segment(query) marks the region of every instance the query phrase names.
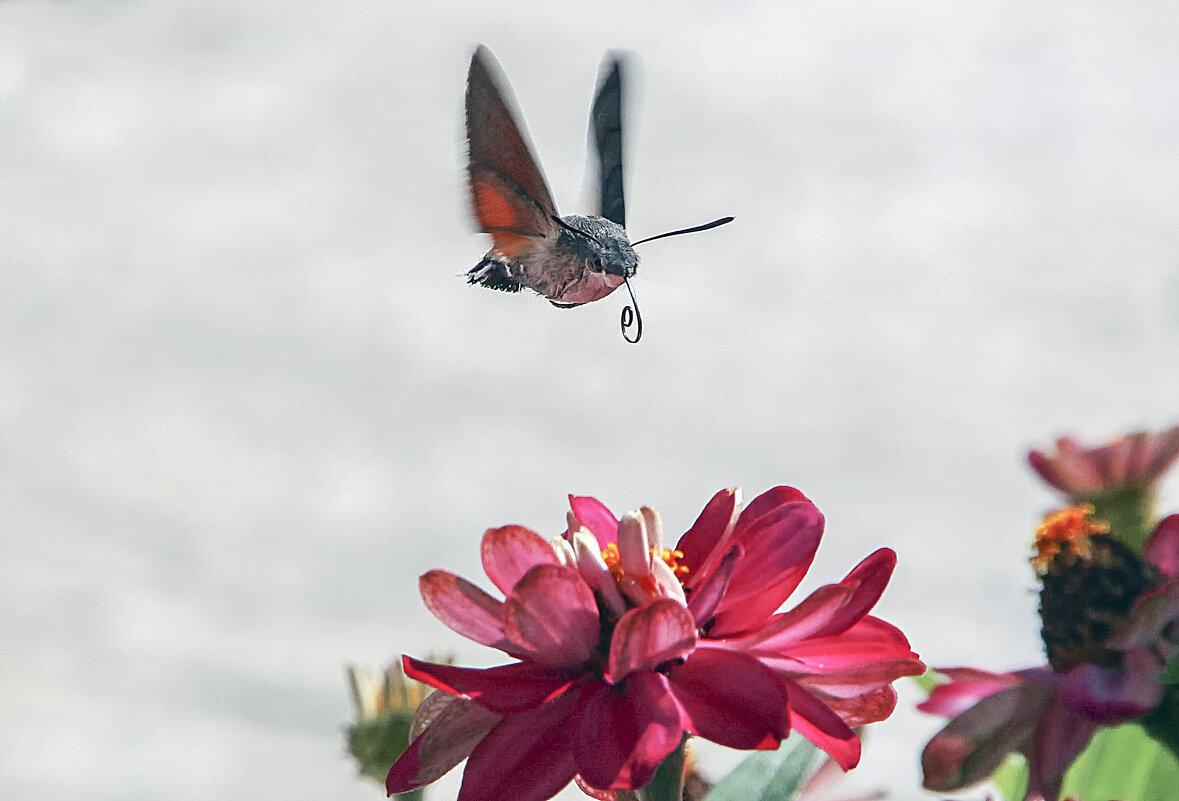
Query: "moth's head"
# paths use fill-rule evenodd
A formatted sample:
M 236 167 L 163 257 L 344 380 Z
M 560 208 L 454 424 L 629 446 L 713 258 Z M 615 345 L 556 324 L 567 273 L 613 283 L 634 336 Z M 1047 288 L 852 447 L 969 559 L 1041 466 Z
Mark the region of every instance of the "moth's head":
M 562 249 L 567 249 L 574 258 L 582 260 L 591 271 L 627 278 L 633 277 L 638 267 L 638 255 L 633 248 L 623 227 L 605 218 L 571 215 L 556 220 L 560 228 L 558 243 Z

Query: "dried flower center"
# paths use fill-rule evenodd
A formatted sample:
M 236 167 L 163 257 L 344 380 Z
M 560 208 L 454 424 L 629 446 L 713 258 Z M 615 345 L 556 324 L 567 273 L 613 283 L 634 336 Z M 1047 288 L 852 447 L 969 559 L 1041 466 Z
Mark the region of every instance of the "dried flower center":
M 1090 537 L 1095 534 L 1107 534 L 1110 526 L 1103 520 L 1090 519 L 1095 510 L 1091 504 L 1080 504 L 1055 511 L 1046 515 L 1036 532 L 1034 543 L 1036 555 L 1030 560 L 1038 576 L 1042 576 L 1047 572 L 1053 560 L 1062 554 L 1089 560 L 1091 554 Z
M 1041 632 L 1049 661 L 1057 672 L 1064 672 L 1081 663 L 1090 663 L 1108 667 L 1120 665 L 1121 652 L 1106 645 L 1110 637 L 1122 626 L 1136 599 L 1158 582 L 1157 571 L 1129 548 L 1107 534 L 1108 528 L 1104 521 L 1091 519 L 1093 507 L 1087 504 L 1071 507 L 1049 514 L 1037 531 L 1035 543 L 1037 555 L 1031 559 L 1041 584 L 1040 599 Z

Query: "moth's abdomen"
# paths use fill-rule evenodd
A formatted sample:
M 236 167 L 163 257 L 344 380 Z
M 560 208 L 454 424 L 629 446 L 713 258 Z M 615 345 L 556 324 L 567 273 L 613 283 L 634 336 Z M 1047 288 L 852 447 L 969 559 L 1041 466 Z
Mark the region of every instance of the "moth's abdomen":
M 468 283 L 480 285 L 492 289 L 509 292 L 519 292 L 523 287 L 522 282 L 511 274 L 510 265 L 487 254 L 475 267 L 468 271 L 467 275 Z

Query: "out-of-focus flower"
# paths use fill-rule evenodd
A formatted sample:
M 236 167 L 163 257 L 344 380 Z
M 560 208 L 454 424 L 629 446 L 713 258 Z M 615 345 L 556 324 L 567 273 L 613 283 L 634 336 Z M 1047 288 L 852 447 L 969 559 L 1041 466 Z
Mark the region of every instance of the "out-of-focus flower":
M 1085 507 L 1050 514 L 1038 533 L 1036 566 L 1042 580 L 1041 607 L 1044 639 L 1051 665 L 1010 673 L 993 673 L 967 668 L 937 670 L 951 681 L 937 687 L 918 709 L 954 718 L 927 745 L 921 758 L 927 790 L 953 791 L 986 779 L 1011 752 L 1023 753 L 1029 763 L 1028 799 L 1056 799 L 1066 770 L 1085 747 L 1098 727 L 1141 718 L 1159 707 L 1166 689 L 1159 674 L 1179 649 L 1179 514 L 1164 519 L 1151 535 L 1141 557 L 1095 527 Z
M 1079 502 L 1089 500 L 1092 496 L 1123 488 L 1148 488 L 1179 458 L 1179 425 L 1158 433 L 1136 432 L 1099 447 L 1085 447 L 1073 438 L 1057 439 L 1055 453 L 1050 455 L 1033 449 L 1028 456 L 1030 465 L 1048 484 Z
M 642 788 L 687 732 L 738 749 L 775 748 L 793 727 L 833 754 L 847 770 L 858 762 L 859 742 L 847 725 L 885 718 L 896 704 L 890 681 L 924 669 L 898 629 L 867 614 L 883 591 L 896 559 L 886 548 L 868 557 L 840 583 L 820 588 L 789 613 L 774 614 L 803 578 L 821 538 L 824 518 L 798 490 L 780 487 L 761 495 L 741 512 L 736 490 L 718 493 L 674 549 L 665 549 L 659 515 L 647 507 L 618 519 L 596 499 L 573 496 L 566 534 L 549 544 L 529 529 L 513 525 L 487 531 L 482 542 L 482 562 L 488 576 L 507 598 L 501 602 L 455 574 L 437 570 L 422 576 L 421 590 L 428 609 L 458 633 L 513 656 L 517 662 L 489 669 L 458 668 L 404 659 L 407 674 L 442 690 L 424 704 L 415 724 L 416 739 L 387 776 L 390 793 L 426 785 L 468 757 L 459 801 L 503 797 L 537 801 L 551 797 L 576 776 L 583 788 L 602 791 Z
M 1156 482 L 1179 458 L 1179 426 L 1157 433 L 1137 432 L 1103 446 L 1088 448 L 1069 438 L 1058 439 L 1055 454 L 1049 455 L 1035 449 L 1028 454 L 1029 463 L 1045 482 L 1066 495 L 1072 504 L 1092 504 L 1097 518 L 1108 523 L 1111 536 L 1136 551 L 1140 550 L 1151 530 Z
M 364 667 L 348 666 L 347 672 L 357 722 L 347 728 L 347 744 L 349 752 L 356 760 L 361 774 L 383 783 L 390 768 L 408 745 L 411 723 L 430 687 L 404 677 L 401 666 L 398 662 L 383 672 Z

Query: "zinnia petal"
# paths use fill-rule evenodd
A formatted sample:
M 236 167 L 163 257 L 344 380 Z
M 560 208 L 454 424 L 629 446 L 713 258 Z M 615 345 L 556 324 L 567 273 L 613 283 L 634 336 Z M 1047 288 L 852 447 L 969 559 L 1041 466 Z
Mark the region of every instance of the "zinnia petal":
M 435 781 L 467 757 L 492 728 L 499 722 L 500 716 L 468 700 L 436 692 L 427 698 L 419 708 L 419 716 L 428 715 L 432 718 L 425 730 L 419 735 L 391 768 L 386 780 L 387 794 L 403 793 Z
M 744 553 L 735 570 L 727 593 L 718 606 L 711 634 L 718 637 L 735 635 L 761 625 L 782 605 L 805 575 L 819 544 L 823 528 L 823 517 L 813 505 L 806 501 L 779 507 L 757 519 L 754 523 L 734 535 L 734 540 L 743 547 Z
M 551 545 L 535 532 L 523 526 L 510 525 L 497 528 L 488 529 L 483 536 L 481 543 L 481 557 L 485 572 L 495 585 L 507 596 L 514 587 L 532 567 L 542 564 L 560 564 Z
M 547 667 L 559 669 L 575 669 L 585 664 L 594 653 L 600 636 L 599 614 L 593 593 L 575 569 L 557 565 L 539 565 L 531 569 L 516 585 L 504 606 L 504 630 L 516 649 L 531 660 Z
M 617 623 L 611 639 L 607 677 L 616 683 L 634 671 L 653 669 L 661 663 L 686 656 L 696 646 L 696 630 L 691 615 L 683 605 L 672 599 L 660 599 L 645 606 L 628 611 Z
M 771 670 L 749 655 L 719 648 L 701 647 L 691 654 L 683 664 L 673 668 L 669 676 L 672 691 L 682 706 L 689 731 L 724 746 L 741 749 L 758 749 L 775 748 L 790 732 L 790 716 L 787 690 Z
M 689 568 L 688 584 L 693 587 L 706 576 L 706 568 L 710 555 L 718 560 L 727 549 L 722 543 L 735 525 L 740 499 L 740 490 L 727 489 L 716 493 L 701 512 L 694 524 L 678 541 L 676 549 L 685 555 L 680 562 Z M 707 570 L 711 571 L 714 566 L 708 565 Z
M 551 670 L 532 663 L 524 662 L 483 669 L 461 667 L 424 662 L 405 656 L 403 662 L 406 675 L 450 694 L 466 696 L 488 709 L 501 714 L 532 708 L 553 699 L 573 684 L 578 676 L 555 673 Z
M 1143 554 L 1144 558 L 1155 566 L 1165 576 L 1169 578 L 1179 577 L 1179 514 L 1173 514 L 1160 521 L 1144 546 Z
M 570 507 L 579 522 L 596 537 L 599 547 L 603 549 L 609 544 L 617 541 L 618 525 L 618 520 L 608 508 L 600 501 L 594 497 L 569 495 Z
M 680 744 L 683 731 L 679 706 L 669 689 L 667 678 L 662 674 L 646 671 L 630 675 L 622 684 L 614 686 L 601 682 L 590 685 L 580 696 L 578 710 L 577 772 L 592 786 L 604 789 L 632 789 L 642 787 L 650 781 L 660 762 Z
M 937 792 L 951 791 L 983 781 L 995 771 L 1011 752 L 1026 751 L 1043 711 L 1051 699 L 1055 689 L 1051 684 L 1039 682 L 1023 682 L 991 694 L 953 719 L 927 743 L 922 754 L 922 764 L 925 788 Z
M 1006 673 L 995 673 L 972 668 L 937 668 L 936 672 L 947 677 L 951 681 L 935 686 L 927 700 L 916 706 L 921 711 L 953 718 L 968 709 L 984 698 L 1018 684 L 1021 680 L 1012 674 Z
M 482 644 L 508 651 L 512 647 L 506 638 L 502 622 L 503 604 L 472 583 L 452 573 L 442 570 L 430 570 L 419 579 L 419 589 L 425 605 L 440 621 L 459 634 Z
M 781 679 L 786 685 L 790 701 L 791 727 L 797 731 L 836 760 L 845 771 L 850 770 L 858 764 L 861 752 L 861 744 L 854 732 L 835 712 L 800 686 L 786 679 Z
M 1116 668 L 1107 668 L 1084 662 L 1066 673 L 1060 682 L 1059 701 L 1070 709 L 1102 724 L 1113 725 L 1145 714 L 1159 705 L 1164 693 L 1164 685 L 1158 680 L 1163 664 L 1146 649 L 1136 649 L 1123 655 L 1123 664 Z
M 571 781 L 576 772 L 574 755 L 573 712 L 579 693 L 567 693 L 554 701 L 527 712 L 505 716 L 471 753 L 465 769 L 458 801 L 486 801 L 490 799 L 511 799 L 515 801 L 545 801 L 555 795 Z

